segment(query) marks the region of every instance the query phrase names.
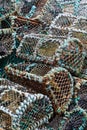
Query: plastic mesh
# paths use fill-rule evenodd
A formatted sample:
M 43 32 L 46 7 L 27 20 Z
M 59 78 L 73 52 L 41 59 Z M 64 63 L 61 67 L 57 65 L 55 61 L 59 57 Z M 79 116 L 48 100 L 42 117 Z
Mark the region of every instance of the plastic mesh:
M 19 15 L 22 15 L 24 17 L 28 17 L 28 18 L 33 16 L 37 11 L 41 11 L 41 10 L 46 2 L 48 0 L 44 0 L 43 3 L 41 0 L 37 0 L 27 1 L 28 0 L 24 1 L 22 0 L 22 2 L 18 1 L 20 2 L 16 2 L 16 7 L 18 10 Z
M 57 39 L 53 39 L 49 38 L 48 39 L 42 38 L 44 39 L 41 39 L 37 45 L 36 52 L 36 59 L 34 60 L 41 62 L 42 61 L 44 63 L 53 64 L 57 64 L 56 61 L 56 57 L 55 56 L 56 52 L 60 45 L 60 43 L 61 41 Z
M 76 79 L 76 85 L 74 86 L 78 89 L 77 92 L 77 101 L 76 99 L 77 102 L 76 103 L 82 108 L 87 111 L 87 81 L 82 79 L 77 79 L 76 77 L 75 81 Z
M 81 72 L 83 66 L 85 55 L 84 54 L 84 50 L 83 45 L 78 39 L 72 38 L 71 39 L 67 39 L 64 43 L 64 45 L 60 48 L 62 48 L 60 52 L 60 60 L 58 61 L 59 65 L 64 67 L 67 68 L 70 72 L 74 72 L 77 73 L 77 74 Z
M 10 53 L 11 55 L 12 50 L 14 47 L 14 40 L 15 40 L 13 35 L 11 34 L 13 33 L 11 29 L 2 29 L 4 30 L 0 30 L 0 59 L 9 55 Z
M 33 69 L 31 69 L 30 73 L 35 74 L 40 76 L 44 76 L 46 74 L 50 71 L 51 67 L 50 67 L 46 65 L 41 64 L 37 64 Z
M 0 110 L 0 127 L 3 128 L 7 129 L 7 130 L 11 129 L 11 117 L 7 114 Z
M 83 70 L 82 68 L 81 76 L 80 77 L 84 79 L 87 79 L 87 54 L 86 52 L 86 57 L 84 63 Z
M 62 6 L 62 10 L 65 14 L 65 12 L 75 14 L 74 5 L 74 1 L 73 4 L 71 0 L 70 2 L 72 3 L 68 4 L 64 4 L 60 5 Z
M 83 17 L 78 17 L 77 21 L 76 21 L 73 26 L 76 30 L 77 29 L 83 30 L 87 32 L 87 18 Z
M 51 33 L 53 35 L 61 36 L 65 37 L 69 35 L 69 33 L 70 29 L 76 20 L 76 16 L 72 15 L 73 14 L 66 13 L 62 14 L 62 13 L 58 15 L 52 22 L 50 26 L 49 33 Z
M 38 1 L 39 0 L 35 0 L 28 2 L 29 1 L 24 2 L 22 8 L 21 7 L 21 12 L 20 13 L 24 16 L 28 15 L 26 16 L 28 16 L 30 11 L 31 11 L 33 5 L 36 6 L 36 4 Z
M 39 20 L 44 22 L 48 24 L 49 26 L 50 24 L 54 17 L 55 18 L 60 12 L 61 14 L 62 10 L 58 2 L 59 1 L 53 0 L 55 1 L 49 0 L 44 0 L 43 4 L 40 0 L 40 3 L 38 3 L 39 7 L 38 5 L 35 13 L 32 18 L 36 19 L 40 19 Z
M 81 124 L 82 126 L 83 121 L 82 123 L 82 118 L 85 116 L 81 115 L 78 115 L 78 111 L 76 114 L 75 112 L 73 116 L 72 114 L 72 118 L 71 121 L 69 121 L 65 128 L 65 130 L 69 130 L 71 128 L 72 129 L 74 125 L 74 128 L 78 129 Z
M 68 37 L 69 30 L 67 29 L 63 29 L 56 27 L 52 27 L 49 32 L 51 35 L 57 36 L 61 38 L 62 39 L 64 39 Z
M 60 5 L 62 6 L 63 12 L 66 12 L 71 13 L 75 15 L 78 15 L 79 11 L 79 7 L 80 3 L 81 0 L 59 0 Z
M 13 27 L 19 27 L 24 26 L 28 28 L 29 27 L 33 28 L 31 27 L 37 25 L 40 24 L 38 22 L 40 21 L 35 20 L 37 21 L 33 20 L 19 16 L 11 16 L 12 20 L 12 23 Z M 33 26 L 31 26 L 31 25 L 32 25 Z
M 0 93 L 3 93 L 3 91 L 8 90 L 8 86 L 12 87 L 20 91 L 20 90 L 24 92 L 27 92 L 26 88 L 21 86 L 22 85 L 15 84 L 17 83 L 12 82 L 9 80 L 2 78 L 0 78 Z
M 86 41 L 87 37 L 87 32 L 84 32 L 80 30 L 81 31 L 77 30 L 73 30 L 70 32 L 70 36 L 73 37 L 77 38 L 82 42 L 85 49 L 87 50 L 87 39 Z
M 74 21 L 75 23 L 76 17 L 73 15 L 71 15 L 66 13 L 64 14 L 60 14 L 55 18 L 54 22 L 55 23 L 51 25 L 53 25 L 57 27 L 57 26 L 64 27 L 71 27 L 69 26 L 73 25 Z
M 78 102 L 78 105 L 86 111 L 87 111 L 87 96 L 86 95 L 82 95 L 84 96 L 81 96 Z
M 50 42 L 52 41 L 48 41 L 48 42 L 40 46 L 38 50 L 38 53 L 42 55 L 43 56 L 51 57 L 52 56 L 55 54 L 55 51 L 58 46 L 57 43 L 53 44 L 53 43 Z
M 40 123 L 43 124 L 42 118 L 43 120 L 47 114 L 48 116 L 50 111 L 51 113 L 52 109 L 52 108 L 48 106 L 48 101 L 43 99 L 39 100 L 38 100 L 34 102 L 35 103 L 31 105 L 33 105 L 33 109 L 32 106 L 27 109 L 26 110 L 23 116 L 22 115 L 22 119 L 20 121 L 20 128 L 24 130 L 26 127 L 31 128 L 29 129 L 33 129 L 33 119 L 34 121 L 36 124 L 36 125 Z M 48 119 L 45 119 L 46 122 Z M 32 124 L 30 127 L 31 122 Z
M 15 17 L 13 26 L 15 27 L 19 27 L 24 25 L 27 26 L 27 23 L 25 19 L 25 21 L 21 21 L 23 20 L 19 18 L 20 19 L 16 18 Z
M 18 36 L 23 38 L 23 36 L 29 34 L 33 32 L 33 33 L 37 33 L 41 32 L 41 29 L 43 29 L 41 24 L 41 26 L 32 24 L 33 23 L 28 23 L 30 24 L 26 24 L 18 28 L 17 29 L 17 34 Z
M 73 109 L 70 113 L 68 111 L 67 114 L 65 114 L 64 120 L 61 121 L 61 126 L 60 124 L 59 130 L 61 130 L 62 127 L 62 130 L 69 130 L 76 129 L 76 130 L 80 129 L 84 130 L 84 129 L 86 126 L 86 113 L 83 109 L 79 108 L 77 108 Z
M 37 20 L 33 20 L 19 16 L 15 17 L 12 16 L 12 26 L 16 31 L 17 35 L 23 38 L 23 36 L 31 33 L 40 33 L 42 31 L 44 31 L 42 30 L 46 27 L 44 25 Z
M 2 1 L 4 0 L 1 0 L 0 3 L 0 17 L 4 17 L 3 16 L 8 14 L 9 13 L 13 12 L 14 11 L 14 7 L 12 2 L 10 1 L 12 0 L 5 1 L 7 0 Z
M 65 111 L 67 109 L 71 99 L 73 92 L 73 88 L 71 87 L 72 81 L 71 81 L 69 77 L 68 79 L 68 75 L 70 76 L 68 72 L 67 74 L 67 71 L 62 70 L 59 68 L 58 70 L 54 71 L 53 75 L 52 72 L 49 72 L 50 76 L 52 75 L 52 78 L 49 82 L 49 87 L 47 87 L 47 90 L 50 96 L 52 94 L 51 98 L 53 99 L 53 102 L 55 104 L 55 108 L 58 108 L 56 109 L 58 113 L 59 111 L 59 113 Z M 49 88 L 50 86 L 50 90 Z M 53 95 L 53 98 L 52 97 Z
M 2 10 L 4 9 L 0 10 L 0 15 L 4 15 L 8 13 L 9 10 L 8 9 Z
M 83 80 L 81 85 L 80 88 L 79 92 L 78 93 L 79 97 L 81 95 L 86 95 L 87 93 L 87 82 L 84 80 Z
M 81 0 L 78 8 L 78 14 L 76 15 L 81 16 L 87 17 L 87 1 L 85 0 Z
M 33 57 L 35 50 L 36 46 L 38 42 L 38 41 L 40 38 L 36 36 L 37 37 L 30 35 L 31 36 L 26 35 L 23 39 L 21 43 L 20 44 L 19 48 L 17 50 L 17 55 L 22 58 L 28 60 L 33 60 L 34 56 Z

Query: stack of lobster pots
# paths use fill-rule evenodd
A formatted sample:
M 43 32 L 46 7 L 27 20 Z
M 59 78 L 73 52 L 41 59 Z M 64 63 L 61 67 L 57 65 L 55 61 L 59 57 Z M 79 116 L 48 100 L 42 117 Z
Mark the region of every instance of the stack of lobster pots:
M 87 4 L 79 0 L 76 1 L 72 0 L 43 0 L 43 2 L 40 0 L 11 0 L 7 2 L 7 4 L 5 0 L 0 3 L 2 7 L 0 10 L 0 73 L 0 129 L 3 130 L 73 130 L 86 130 L 87 122 L 87 60 L 87 17 L 83 16 L 79 16 L 80 5 Z

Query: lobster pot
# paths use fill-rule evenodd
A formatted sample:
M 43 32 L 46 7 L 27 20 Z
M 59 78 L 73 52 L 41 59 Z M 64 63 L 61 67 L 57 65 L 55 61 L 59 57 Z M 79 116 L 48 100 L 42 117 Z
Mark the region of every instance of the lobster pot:
M 34 60 L 34 54 L 35 56 L 34 52 L 35 54 L 35 49 L 38 42 L 40 38 L 42 37 L 43 38 L 43 35 L 38 36 L 40 35 L 39 34 L 35 35 L 33 34 L 29 34 L 31 35 L 25 35 L 22 40 L 16 52 L 16 55 L 21 58 L 28 61 L 30 60 Z M 40 37 L 40 36 L 41 36 L 41 37 Z
M 15 32 L 14 32 L 10 29 L 1 29 L 0 32 L 0 59 L 1 59 L 8 56 L 9 55 L 10 55 L 15 47 Z
M 16 3 L 16 9 L 18 13 L 24 17 L 28 18 L 37 19 L 41 21 L 50 22 L 52 18 L 56 16 L 57 15 L 58 15 L 59 12 L 63 12 L 61 10 L 61 8 L 56 0 L 53 2 L 54 1 L 45 0 L 41 1 L 37 0 L 32 0 L 34 1 L 28 1 L 24 2 L 24 1 Z M 50 16 L 48 21 L 47 19 L 48 15 L 49 16 Z
M 60 36 L 67 38 L 67 37 L 69 34 L 70 29 L 76 20 L 77 19 L 76 16 L 73 15 L 68 13 L 60 13 L 52 22 L 50 26 L 49 33 L 53 35 Z
M 57 50 L 61 44 L 62 42 L 62 40 L 56 39 L 54 36 L 53 39 L 51 35 L 35 34 L 31 34 L 29 35 L 24 36 L 23 40 L 21 41 L 20 45 L 17 50 L 17 56 L 22 58 L 23 59 L 28 60 L 26 61 L 31 61 L 40 62 L 52 65 L 58 64 L 57 63 L 55 55 Z
M 64 118 L 61 122 L 59 127 L 58 130 L 62 130 L 60 129 L 65 130 L 71 130 L 72 129 L 81 130 L 79 129 L 83 130 L 84 130 L 84 129 L 86 126 L 87 117 L 87 113 L 81 108 L 79 107 L 74 108 L 72 111 L 69 112 L 66 112 Z
M 58 61 L 58 64 L 63 67 L 67 68 L 72 74 L 74 74 L 78 75 L 82 70 L 82 69 L 84 62 L 85 56 L 85 52 L 83 46 L 83 45 L 79 39 L 73 38 L 68 38 L 63 44 L 60 48 L 60 50 L 56 51 L 59 53 L 56 53 L 57 57 L 59 56 L 60 57 Z
M 14 118 L 14 114 L 16 110 L 19 106 L 19 105 L 22 101 L 22 100 L 26 99 L 25 98 L 23 94 L 22 95 L 17 92 L 16 92 L 13 90 L 4 90 L 2 94 L 1 92 L 0 101 L 0 127 L 1 127 L 8 130 L 11 129 L 12 121 L 13 116 Z
M 19 103 L 21 103 L 25 98 L 24 94 L 21 94 L 16 91 L 16 89 L 18 89 L 20 93 L 21 90 L 26 92 L 25 89 L 24 87 L 23 89 L 23 87 L 8 80 L 4 79 L 0 79 L 0 128 L 6 129 L 7 130 L 11 130 L 12 120 L 13 116 L 12 118 L 13 114 L 11 113 L 15 113 L 15 112 L 19 105 Z
M 60 13 L 62 13 L 62 10 L 60 4 L 59 5 L 58 1 L 54 0 L 55 1 L 51 0 L 43 0 L 45 1 L 40 1 L 38 2 L 36 10 L 34 14 L 31 18 L 34 19 L 39 19 L 37 20 L 44 22 L 45 24 L 46 22 L 48 26 L 49 26 L 52 20 Z
M 24 3 L 24 1 L 16 3 L 16 6 L 15 6 L 18 13 L 24 17 L 29 18 L 35 19 L 39 19 L 40 21 L 47 22 L 49 24 L 53 18 L 57 15 L 58 15 L 58 13 L 62 12 L 62 10 L 59 4 L 56 0 L 52 1 L 53 0 L 49 1 L 51 0 L 45 0 L 41 1 L 37 0 L 32 0 L 34 1 L 25 1 Z
M 38 21 L 39 20 L 33 20 L 26 18 L 25 18 L 21 16 L 11 16 L 11 23 L 14 30 L 16 30 L 17 35 L 20 40 L 24 37 L 22 36 L 32 33 L 39 33 L 43 31 L 44 29 L 44 28 L 43 24 Z
M 75 100 L 78 105 L 86 111 L 87 111 L 87 80 L 76 78 L 75 79 L 75 87 L 77 91 L 76 90 L 77 94 L 76 93 L 77 96 Z
M 17 82 L 22 85 L 27 87 L 28 88 L 26 89 L 31 88 L 38 92 L 45 94 L 49 96 L 55 110 L 55 112 L 63 112 L 67 109 L 68 105 L 70 102 L 72 97 L 73 91 L 73 80 L 71 74 L 65 69 L 60 67 L 54 68 L 52 70 L 52 67 L 44 64 L 36 63 L 29 64 L 25 63 L 27 64 L 11 64 L 7 66 L 6 67 L 5 69 L 7 74 L 10 79 L 16 82 Z
M 1 87 L 3 91 L 0 94 L 0 127 L 1 127 L 7 130 L 10 130 L 11 128 L 16 129 L 22 129 L 20 130 L 28 129 L 32 130 L 47 122 L 52 117 L 53 113 L 53 109 L 50 101 L 48 97 L 41 94 L 32 94 L 25 92 L 24 92 L 21 90 L 16 89 L 15 87 L 11 85 L 5 86 L 3 84 L 0 86 Z M 7 86 L 7 91 L 6 89 Z M 5 87 L 5 90 L 4 88 Z

